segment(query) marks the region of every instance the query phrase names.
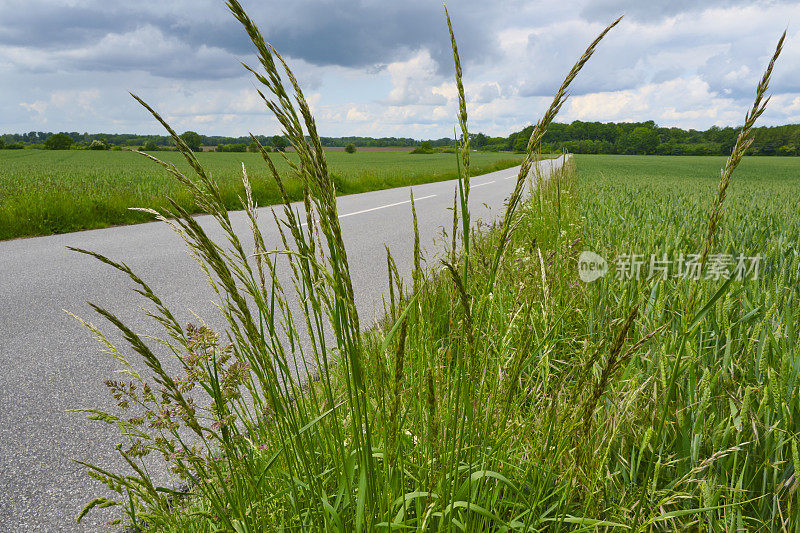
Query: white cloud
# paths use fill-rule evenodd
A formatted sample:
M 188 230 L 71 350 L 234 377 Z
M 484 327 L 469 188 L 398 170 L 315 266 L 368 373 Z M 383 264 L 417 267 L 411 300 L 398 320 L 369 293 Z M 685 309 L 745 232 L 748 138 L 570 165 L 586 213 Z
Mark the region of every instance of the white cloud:
M 569 67 L 602 27 L 623 9 L 632 13 L 601 44 L 572 87 L 572 98 L 558 120 L 655 120 L 658 124 L 700 128 L 740 123 L 779 32 L 787 21 L 800 21 L 800 5 L 780 2 L 654 2 L 650 12 L 628 0 L 572 0 L 532 5 L 516 0 L 502 4 L 466 1 L 451 10 L 462 56 L 471 130 L 502 136 L 537 120 Z M 88 0 L 70 6 L 36 0 L 12 9 L 0 2 L 6 22 L 0 21 L 0 110 L 3 131 L 28 131 L 39 123 L 55 130 L 153 132 L 160 128 L 127 95 L 128 89 L 141 95 L 181 129 L 194 129 L 210 134 L 276 133 L 279 129 L 237 61 L 253 62 L 239 29 L 217 4 L 198 4 L 184 16 L 184 3 L 165 6 L 151 0 L 125 5 Z M 367 2 L 368 20 L 357 20 L 335 5 L 323 6 L 331 21 L 320 20 L 307 0 L 279 6 L 271 19 L 257 13 L 269 39 L 284 44 L 288 59 L 306 92 L 322 135 L 354 135 L 451 136 L 456 119 L 457 99 L 445 26 L 426 2 L 413 0 L 380 13 L 378 2 Z M 800 32 L 790 27 L 790 39 L 775 72 L 772 103 L 761 123 L 774 124 L 800 120 L 800 72 L 793 68 L 800 60 Z M 375 48 L 357 53 L 356 44 L 372 39 Z
M 19 105 L 29 111 L 36 113 L 38 118 L 43 122 L 46 122 L 46 117 L 44 116 L 48 106 L 48 103 L 44 101 L 39 100 L 34 102 L 30 103 L 21 102 Z
M 79 91 L 69 90 L 52 92 L 48 100 L 38 100 L 31 102 L 20 102 L 20 106 L 29 111 L 35 114 L 35 120 L 42 124 L 47 123 L 47 113 L 54 110 L 73 115 L 94 114 L 94 106 L 100 95 L 98 89 L 91 89 Z
M 649 84 L 630 90 L 592 94 L 575 97 L 570 103 L 563 117 L 570 120 L 635 121 L 653 120 L 664 127 L 679 126 L 686 128 L 705 128 L 707 124 L 734 125 L 743 120 L 744 114 L 733 99 L 716 95 L 710 89 L 707 83 L 697 76 L 689 78 L 680 78 L 656 84 Z
M 351 106 L 348 110 L 346 116 L 346 120 L 349 122 L 365 122 L 369 121 L 371 117 L 367 112 L 359 110 L 357 106 Z
M 386 66 L 386 71 L 389 75 L 393 86 L 385 100 L 388 105 L 439 105 L 446 102 L 446 97 L 442 94 L 444 87 L 431 87 L 432 83 L 439 82 L 442 78 L 437 72 L 437 65 L 431 56 L 429 50 L 420 50 L 407 60 L 392 62 Z

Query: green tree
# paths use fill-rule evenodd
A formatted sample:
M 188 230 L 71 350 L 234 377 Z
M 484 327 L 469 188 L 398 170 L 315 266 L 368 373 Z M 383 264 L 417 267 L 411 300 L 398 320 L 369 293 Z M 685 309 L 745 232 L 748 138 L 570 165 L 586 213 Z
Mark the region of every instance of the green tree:
M 49 150 L 69 150 L 73 143 L 73 139 L 68 135 L 63 133 L 59 133 L 51 136 L 45 141 L 45 148 Z
M 345 152 L 351 154 L 356 152 L 356 148 L 354 144 L 352 143 L 350 143 L 346 145 L 344 149 Z
M 255 153 L 259 152 L 258 143 L 255 142 L 257 141 L 253 141 L 249 144 L 248 149 L 248 151 L 251 152 Z
M 654 129 L 642 126 L 638 126 L 632 130 L 621 135 L 617 142 L 617 150 L 623 154 L 652 154 L 656 153 L 659 143 L 658 133 Z
M 216 151 L 219 152 L 243 152 L 247 151 L 248 146 L 244 143 L 233 143 L 231 144 L 222 144 L 218 145 Z
M 146 141 L 141 149 L 141 151 L 158 151 L 159 148 L 154 140 L 150 139 Z
M 201 151 L 202 138 L 199 134 L 193 131 L 187 131 L 180 135 L 180 137 L 193 152 Z
M 517 152 L 524 152 L 527 147 L 529 136 L 518 136 L 513 144 L 513 150 Z
M 433 152 L 432 143 L 428 141 L 424 141 L 410 153 L 415 154 L 429 154 Z
M 639 153 L 648 154 L 654 154 L 658 146 L 659 142 L 658 134 L 653 127 L 638 127 L 633 130 L 633 135 L 636 141 Z M 653 121 L 647 121 L 651 123 Z
M 282 136 L 277 135 L 272 137 L 271 141 L 274 148 L 279 151 L 283 152 L 287 146 L 287 140 Z
M 108 150 L 109 148 L 108 144 L 103 140 L 100 140 L 94 139 L 89 146 L 90 151 L 91 150 Z
M 4 149 L 5 147 L 5 142 L 1 137 L 0 139 L 0 149 Z

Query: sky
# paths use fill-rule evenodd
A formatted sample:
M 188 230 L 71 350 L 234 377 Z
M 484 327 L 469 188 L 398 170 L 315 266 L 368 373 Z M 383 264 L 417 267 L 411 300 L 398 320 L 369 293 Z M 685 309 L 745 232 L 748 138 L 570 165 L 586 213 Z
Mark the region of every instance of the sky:
M 770 106 L 759 124 L 772 126 L 800 121 L 800 2 L 779 1 L 700 0 L 454 0 L 448 4 L 461 55 L 471 131 L 502 137 L 535 122 L 548 106 L 561 80 L 594 36 L 619 15 L 625 15 L 576 80 L 557 121 L 655 121 L 658 125 L 700 129 L 741 124 L 758 82 L 783 29 L 789 32 L 784 52 L 774 72 Z M 280 129 L 256 93 L 258 83 L 240 63 L 257 64 L 251 43 L 222 0 L 188 0 L 119 2 L 114 0 L 0 0 L 0 133 L 51 131 L 160 134 L 163 130 L 127 92 L 136 93 L 161 113 L 178 131 L 192 130 L 208 135 L 278 134 Z M 243 5 L 267 39 L 287 60 L 305 90 L 322 136 L 389 136 L 421 138 L 453 137 L 457 104 L 452 57 L 442 3 L 432 0 L 244 0 Z

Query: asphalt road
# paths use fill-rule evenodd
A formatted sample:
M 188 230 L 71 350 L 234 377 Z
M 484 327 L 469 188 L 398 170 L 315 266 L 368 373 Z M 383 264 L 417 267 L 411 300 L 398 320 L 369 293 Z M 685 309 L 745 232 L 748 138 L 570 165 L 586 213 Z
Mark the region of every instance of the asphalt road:
M 0 532 L 115 530 L 102 525 L 115 516 L 113 511 L 93 511 L 80 526 L 75 523 L 77 514 L 94 496 L 109 494 L 72 459 L 80 459 L 103 466 L 120 467 L 113 445 L 122 440 L 112 427 L 86 420 L 84 416 L 68 409 L 86 408 L 112 409 L 113 402 L 102 382 L 113 377 L 118 363 L 104 352 L 86 329 L 63 311 L 68 310 L 110 332 L 113 328 L 90 310 L 87 300 L 109 309 L 140 334 L 162 333 L 139 309 L 146 301 L 132 292 L 130 279 L 92 258 L 66 250 L 66 246 L 90 249 L 127 264 L 150 285 L 183 323 L 196 322 L 190 309 L 212 326 L 223 326 L 201 269 L 187 254 L 181 240 L 163 222 L 138 225 L 0 242 Z M 413 238 L 408 187 L 339 197 L 338 208 L 362 325 L 368 326 L 380 318 L 383 291 L 387 288 L 384 243 L 390 249 L 405 280 L 411 277 Z M 440 237 L 442 228 L 451 226 L 454 181 L 413 186 L 422 246 L 430 266 L 445 247 Z M 501 216 L 518 171 L 517 167 L 473 178 L 470 199 L 473 223 L 480 219 L 489 222 Z M 261 208 L 259 221 L 267 243 L 279 247 L 280 241 L 268 208 Z M 231 215 L 242 236 L 249 234 L 245 217 L 239 212 Z M 212 235 L 219 235 L 210 216 L 197 218 Z M 544 175 L 562 161 L 542 161 Z

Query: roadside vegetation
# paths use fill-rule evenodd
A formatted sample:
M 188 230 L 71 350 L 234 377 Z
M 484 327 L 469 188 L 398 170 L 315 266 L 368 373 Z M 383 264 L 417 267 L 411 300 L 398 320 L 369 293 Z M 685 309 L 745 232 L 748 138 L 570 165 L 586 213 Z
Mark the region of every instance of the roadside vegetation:
M 151 221 L 153 216 L 129 208 L 144 207 L 160 209 L 168 206 L 169 197 L 190 213 L 204 213 L 189 190 L 165 174 L 140 155 L 129 151 L 59 151 L 15 150 L 0 152 L 0 240 L 20 237 L 60 233 Z M 325 154 L 339 195 L 456 178 L 452 155 L 440 154 L 421 159 L 405 153 L 389 152 L 359 152 L 355 154 L 341 152 Z M 282 202 L 282 194 L 257 153 L 198 153 L 196 157 L 214 178 L 228 210 L 240 209 L 244 188 L 241 181 L 241 163 L 251 169 L 253 201 L 262 206 Z M 521 157 L 514 154 L 480 154 L 473 154 L 475 174 L 485 173 L 518 165 Z M 302 200 L 302 181 L 292 175 L 290 164 L 276 156 L 274 164 L 283 177 L 287 193 L 292 200 Z M 160 158 L 187 173 L 191 169 L 179 152 L 157 152 Z M 297 163 L 297 155 L 289 153 L 288 160 Z
M 266 42 L 236 0 L 228 6 L 247 31 L 259 54 L 260 70 L 253 70 L 298 157 L 294 167 L 308 215 L 299 218 L 269 152 L 260 153 L 284 199 L 285 252 L 266 250 L 249 191 L 255 182 L 249 169 L 244 175 L 244 206 L 252 224 L 252 254 L 232 228 L 225 202 L 200 160 L 155 111 L 139 100 L 166 127 L 194 173 L 190 177 L 168 162 L 161 164 L 218 222 L 228 241 L 215 244 L 178 202 L 160 211 L 205 267 L 229 327 L 222 337 L 202 326 L 179 325 L 151 289 L 122 263 L 96 257 L 129 275 L 151 304 L 150 315 L 166 328 L 162 343 L 145 342 L 106 309 L 94 308 L 124 334 L 126 347 L 103 346 L 122 362 L 124 379 L 106 383 L 120 406 L 120 413 L 89 412 L 89 416 L 119 429 L 127 441 L 118 450 L 132 470 L 118 474 L 84 462 L 90 473 L 119 495 L 118 499 L 97 498 L 87 508 L 122 505 L 129 523 L 159 531 L 437 531 L 786 530 L 797 525 L 798 398 L 797 218 L 797 182 L 751 176 L 742 190 L 730 184 L 765 105 L 771 68 L 782 47 L 781 39 L 730 157 L 721 163 L 667 171 L 665 179 L 651 180 L 648 163 L 606 158 L 572 161 L 546 180 L 537 179 L 535 162 L 543 135 L 566 100 L 571 83 L 615 21 L 600 34 L 574 66 L 529 137 L 515 189 L 500 223 L 476 233 L 470 221 L 469 198 L 473 162 L 457 46 L 451 30 L 460 105 L 458 171 L 447 257 L 438 270 L 423 271 L 417 244 L 411 280 L 401 280 L 387 251 L 388 292 L 384 326 L 366 332 L 360 324 L 336 210 L 334 181 L 303 94 L 283 60 Z M 718 253 L 764 254 L 764 268 L 758 279 L 617 279 L 612 274 L 588 285 L 578 280 L 578 256 L 586 248 L 609 257 L 623 253 L 694 253 L 704 274 Z M 162 457 L 184 488 L 165 488 L 149 474 L 148 463 Z M 164 370 L 164 358 L 176 358 L 184 373 L 175 377 Z M 277 263 L 290 265 L 292 283 L 279 284 Z M 720 177 L 713 182 L 696 178 L 705 168 Z M 532 178 L 539 184 L 530 198 L 522 193 Z M 787 197 L 770 204 L 764 190 Z M 301 301 L 301 313 L 292 313 L 289 300 Z

